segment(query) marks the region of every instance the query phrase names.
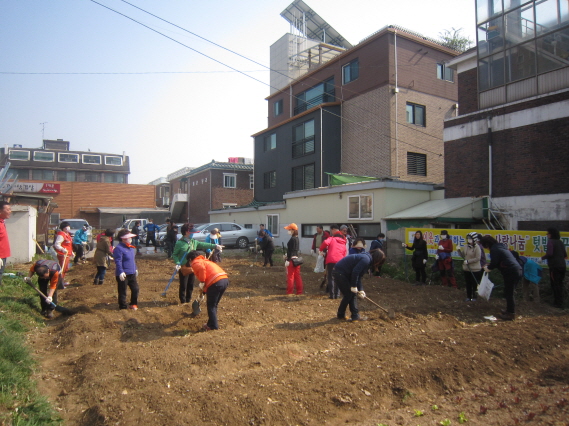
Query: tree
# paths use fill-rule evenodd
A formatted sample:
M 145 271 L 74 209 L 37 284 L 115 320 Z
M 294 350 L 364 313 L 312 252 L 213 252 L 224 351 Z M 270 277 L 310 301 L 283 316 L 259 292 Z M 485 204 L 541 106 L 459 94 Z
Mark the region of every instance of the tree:
M 442 43 L 440 43 L 444 46 L 459 52 L 463 52 L 470 48 L 473 43 L 473 41 L 468 37 L 460 35 L 464 28 L 456 29 L 454 27 L 450 30 L 447 29 L 439 33 L 439 37 Z

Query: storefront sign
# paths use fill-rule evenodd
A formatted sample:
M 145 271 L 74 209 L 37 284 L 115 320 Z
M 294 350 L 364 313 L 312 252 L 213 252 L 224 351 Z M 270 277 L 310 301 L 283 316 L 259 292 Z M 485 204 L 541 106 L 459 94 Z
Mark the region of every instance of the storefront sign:
M 47 194 L 60 194 L 60 184 L 48 183 L 36 183 L 20 182 L 16 182 L 12 188 L 14 192 L 38 193 Z
M 491 235 L 499 242 L 504 244 L 511 250 L 517 251 L 520 255 L 536 261 L 546 254 L 547 246 L 547 231 L 525 231 L 503 230 L 465 229 L 447 229 L 455 250 L 451 253 L 454 259 L 462 259 L 457 252 L 458 248 L 466 245 L 467 234 L 471 232 L 475 232 L 485 235 Z M 406 242 L 409 246 L 412 244 L 415 232 L 419 230 L 423 233 L 423 237 L 427 243 L 429 253 L 430 257 L 435 255 L 440 241 L 440 231 L 443 229 L 425 228 L 405 228 Z M 561 232 L 561 239 L 565 246 L 566 250 L 569 246 L 569 232 Z M 566 264 L 569 268 L 569 259 L 566 259 Z M 489 258 L 488 249 L 486 251 L 487 260 Z M 545 261 L 543 266 L 546 266 Z

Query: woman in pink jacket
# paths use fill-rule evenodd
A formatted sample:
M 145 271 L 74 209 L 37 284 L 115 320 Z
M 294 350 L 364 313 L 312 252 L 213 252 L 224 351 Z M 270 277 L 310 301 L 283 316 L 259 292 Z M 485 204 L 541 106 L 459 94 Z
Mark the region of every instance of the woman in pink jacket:
M 340 295 L 340 291 L 332 276 L 332 271 L 337 262 L 347 255 L 347 249 L 345 237 L 339 230 L 337 226 L 332 226 L 331 229 L 332 236 L 326 239 L 321 245 L 319 249 L 321 254 L 326 250 L 326 257 L 325 262 L 326 266 L 327 290 L 330 299 L 337 299 Z

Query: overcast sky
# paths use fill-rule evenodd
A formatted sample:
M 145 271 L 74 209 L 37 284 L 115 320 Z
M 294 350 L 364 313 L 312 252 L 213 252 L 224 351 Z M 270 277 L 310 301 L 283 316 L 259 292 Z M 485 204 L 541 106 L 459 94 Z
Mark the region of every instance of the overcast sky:
M 253 141 L 250 135 L 264 129 L 267 124 L 267 106 L 264 98 L 269 95 L 269 70 L 237 56 L 142 12 L 120 0 L 95 0 L 190 47 L 183 46 L 90 0 L 0 0 L 0 142 L 2 146 L 17 144 L 30 148 L 41 146 L 43 122 L 45 139 L 63 139 L 71 142 L 71 149 L 129 155 L 131 167 L 130 183 L 144 184 L 186 166 L 199 166 L 213 160 L 226 162 L 228 157 L 253 157 Z M 268 67 L 270 45 L 291 29 L 288 22 L 279 15 L 292 0 L 129 0 L 134 5 Z M 434 38 L 444 29 L 463 28 L 465 35 L 475 40 L 474 0 L 304 0 L 307 4 L 351 43 L 355 44 L 386 25 L 395 24 Z M 196 52 L 197 51 L 244 73 L 250 78 Z

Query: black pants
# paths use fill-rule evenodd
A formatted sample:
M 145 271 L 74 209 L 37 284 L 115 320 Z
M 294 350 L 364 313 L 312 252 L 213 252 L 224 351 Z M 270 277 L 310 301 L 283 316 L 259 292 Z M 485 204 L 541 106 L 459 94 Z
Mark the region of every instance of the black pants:
M 82 244 L 73 244 L 73 248 L 75 252 L 75 257 L 73 261 L 74 264 L 77 264 L 79 260 L 83 258 L 84 253 L 83 246 Z
M 157 245 L 155 236 L 155 232 L 148 232 L 146 238 L 146 247 L 149 247 L 150 245 L 151 240 L 153 244 L 152 244 L 156 249 Z
M 120 309 L 125 309 L 128 307 L 126 302 L 127 298 L 127 286 L 131 291 L 130 305 L 138 305 L 139 286 L 136 278 L 136 274 L 129 274 L 131 275 L 126 275 L 126 279 L 123 281 L 120 280 L 119 276 L 116 276 L 118 291 L 118 303 Z
M 48 279 L 38 278 L 38 283 L 39 289 L 43 294 L 47 296 L 49 288 L 50 280 Z M 42 296 L 38 296 L 40 297 L 40 301 L 42 313 L 47 312 L 53 311 L 54 308 L 49 303 L 45 302 L 45 300 Z M 54 293 L 53 292 L 52 299 L 53 303 L 57 305 L 57 287 Z M 59 279 L 62 280 L 61 274 Z
M 359 318 L 359 311 L 357 305 L 357 294 L 351 291 L 351 285 L 349 279 L 342 275 L 334 272 L 334 280 L 335 284 L 339 289 L 343 296 L 338 309 L 337 314 L 337 318 L 344 319 L 345 317 L 347 307 L 349 307 L 351 314 L 351 318 L 355 320 Z
M 207 302 L 208 320 L 207 325 L 210 329 L 215 330 L 219 329 L 218 321 L 217 316 L 217 308 L 220 300 L 222 296 L 229 285 L 229 281 L 226 277 L 211 285 L 207 289 Z
M 331 299 L 338 298 L 340 295 L 340 290 L 338 287 L 337 283 L 335 283 L 335 280 L 333 272 L 333 268 L 335 267 L 336 263 L 328 263 L 327 265 L 326 263 L 327 289 L 328 294 L 329 292 L 329 296 Z
M 554 306 L 559 307 L 563 307 L 563 282 L 565 277 L 566 269 L 564 268 L 550 268 L 550 281 L 554 298 Z
M 517 272 L 511 272 L 507 271 L 502 273 L 504 282 L 504 292 L 507 305 L 506 309 L 508 313 L 515 314 L 515 308 L 514 291 L 522 276 L 521 271 Z
M 263 251 L 264 259 L 264 265 L 262 266 L 267 266 L 265 265 L 270 264 L 271 268 L 273 265 L 273 261 L 272 257 L 274 250 L 265 250 Z
M 184 276 L 180 270 L 179 272 L 179 284 L 180 282 L 179 291 L 179 298 L 181 303 L 187 303 L 191 302 L 191 298 L 194 287 L 195 275 L 191 274 Z
M 480 283 L 484 271 L 482 270 L 475 272 L 469 270 L 467 271 L 463 271 L 465 282 L 466 288 L 467 298 L 471 299 L 475 299 L 478 285 Z
M 423 264 L 422 266 L 418 267 L 414 267 L 415 272 L 416 276 L 416 281 L 419 282 L 426 283 L 427 274 L 426 273 L 426 265 Z

